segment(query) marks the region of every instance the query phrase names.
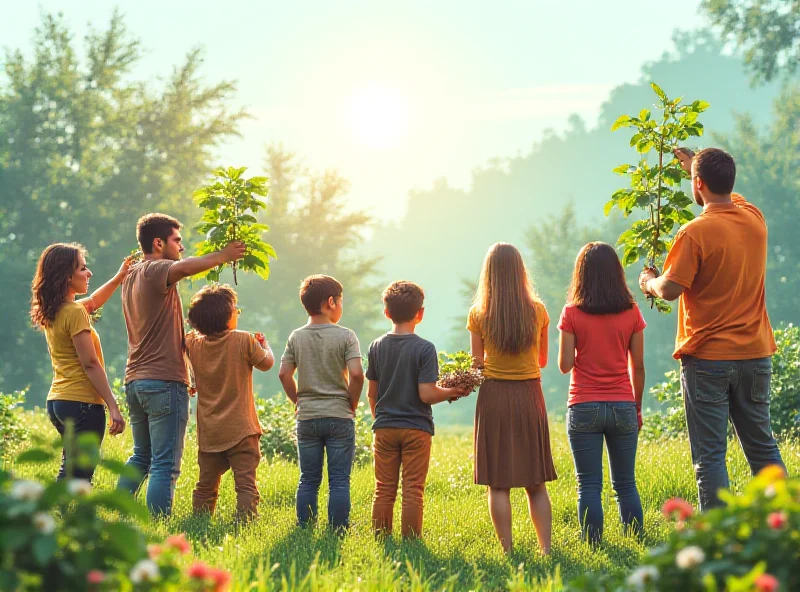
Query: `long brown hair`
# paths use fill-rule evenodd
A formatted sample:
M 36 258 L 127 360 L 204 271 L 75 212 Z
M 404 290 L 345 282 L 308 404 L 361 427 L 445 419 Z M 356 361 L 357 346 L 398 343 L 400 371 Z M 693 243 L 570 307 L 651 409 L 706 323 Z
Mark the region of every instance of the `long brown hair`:
M 528 273 L 521 255 L 513 245 L 506 243 L 496 243 L 489 249 L 483 263 L 474 303 L 475 308 L 480 314 L 484 337 L 493 348 L 504 354 L 520 354 L 535 345 L 537 338 L 537 321 L 535 304 L 538 300 Z
M 611 245 L 601 242 L 590 242 L 581 249 L 576 260 L 571 284 L 568 293 L 568 303 L 589 314 L 616 314 L 630 309 L 634 306 L 635 300 L 626 283 L 623 269 L 616 252 Z
M 32 282 L 31 289 L 32 293 L 30 315 L 33 325 L 39 328 L 49 327 L 54 320 L 61 306 L 66 300 L 69 282 L 79 265 L 79 254 L 85 254 L 84 246 L 74 243 L 57 243 L 47 247 L 43 252 L 38 260 L 36 272 Z

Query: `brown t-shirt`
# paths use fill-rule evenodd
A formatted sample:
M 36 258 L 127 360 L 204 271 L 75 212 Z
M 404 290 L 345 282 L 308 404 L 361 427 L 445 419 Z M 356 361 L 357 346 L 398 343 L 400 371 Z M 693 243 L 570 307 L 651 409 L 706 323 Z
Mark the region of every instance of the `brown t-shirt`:
M 148 260 L 132 266 L 122 285 L 122 302 L 128 337 L 128 357 L 124 383 L 144 379 L 171 381 L 189 384 L 183 345 L 184 331 L 181 299 L 176 284 L 168 285 L 169 268 L 176 262 L 171 260 Z
M 193 331 L 186 335 L 186 350 L 194 372 L 197 390 L 197 420 L 199 449 L 204 452 L 218 452 L 230 449 L 247 437 L 262 434 L 255 407 L 252 375 L 253 367 L 262 362 L 268 354 L 251 333 L 234 330 L 215 335 L 205 336 Z
M 739 195 L 733 194 L 731 204 L 708 204 L 701 215 L 684 226 L 678 233 L 665 263 L 664 277 L 686 288 L 680 298 L 675 358 L 687 355 L 710 360 L 743 360 L 769 357 L 777 350 L 766 308 L 765 283 L 767 248 L 767 229 L 762 212 Z

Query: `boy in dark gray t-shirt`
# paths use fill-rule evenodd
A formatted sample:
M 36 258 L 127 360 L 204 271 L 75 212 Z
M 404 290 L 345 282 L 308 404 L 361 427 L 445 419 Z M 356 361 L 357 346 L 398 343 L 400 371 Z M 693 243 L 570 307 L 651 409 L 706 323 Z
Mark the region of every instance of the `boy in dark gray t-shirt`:
M 368 397 L 374 421 L 374 461 L 376 484 L 372 515 L 373 529 L 380 534 L 391 533 L 393 510 L 402 465 L 403 502 L 401 526 L 403 537 L 421 536 L 423 519 L 423 495 L 430 457 L 431 441 L 434 429 L 431 405 L 450 399 L 456 399 L 469 394 L 468 390 L 442 388 L 437 386 L 438 372 L 437 354 L 434 345 L 414 333 L 416 325 L 422 321 L 424 294 L 422 288 L 415 284 L 401 281 L 391 284 L 383 293 L 385 314 L 393 323 L 392 331 L 376 339 L 369 347 L 367 377 L 369 382 Z

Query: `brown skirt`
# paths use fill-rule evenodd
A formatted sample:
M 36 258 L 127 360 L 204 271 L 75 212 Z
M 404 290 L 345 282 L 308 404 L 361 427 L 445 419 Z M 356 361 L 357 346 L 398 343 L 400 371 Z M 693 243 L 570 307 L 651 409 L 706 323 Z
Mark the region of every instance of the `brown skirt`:
M 532 487 L 557 479 L 551 451 L 548 421 L 540 379 L 514 381 L 487 379 L 480 388 L 477 401 L 474 429 L 474 455 L 475 459 L 474 476 L 475 483 L 496 488 Z

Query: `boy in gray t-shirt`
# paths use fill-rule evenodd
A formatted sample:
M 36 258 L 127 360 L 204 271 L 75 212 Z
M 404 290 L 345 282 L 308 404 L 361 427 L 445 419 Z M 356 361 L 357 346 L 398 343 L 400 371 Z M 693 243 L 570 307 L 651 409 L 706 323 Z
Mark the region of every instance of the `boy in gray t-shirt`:
M 307 277 L 301 284 L 300 299 L 309 316 L 308 323 L 292 332 L 281 360 L 279 378 L 288 397 L 297 407 L 297 435 L 300 476 L 296 499 L 297 520 L 300 526 L 316 520 L 319 488 L 321 484 L 324 456 L 327 452 L 329 486 L 328 523 L 333 528 L 349 527 L 350 499 L 350 477 L 355 451 L 354 411 L 358 403 L 364 383 L 364 376 L 358 339 L 353 331 L 338 325 L 343 313 L 343 286 L 331 276 L 315 275 Z

